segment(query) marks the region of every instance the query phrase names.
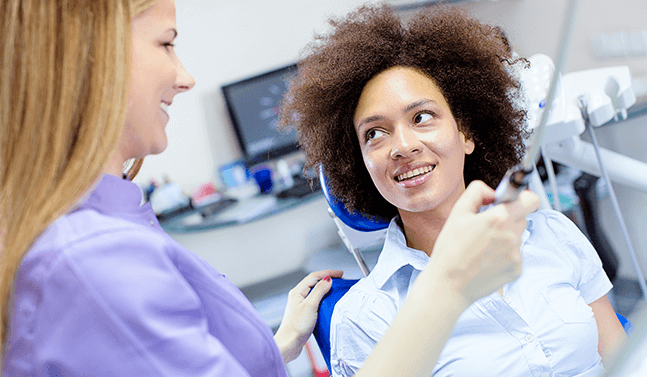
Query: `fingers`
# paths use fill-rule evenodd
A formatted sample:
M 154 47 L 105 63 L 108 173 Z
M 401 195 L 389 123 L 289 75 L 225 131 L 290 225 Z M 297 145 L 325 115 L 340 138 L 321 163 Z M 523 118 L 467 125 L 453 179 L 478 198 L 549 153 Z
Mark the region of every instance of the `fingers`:
M 452 210 L 462 213 L 477 213 L 482 206 L 493 203 L 495 198 L 495 191 L 491 188 L 481 181 L 476 180 L 471 182 L 454 206 Z
M 493 221 L 498 221 L 498 226 L 495 228 L 502 229 L 505 227 L 511 226 L 510 230 L 517 232 L 523 231 L 527 225 L 527 216 L 539 208 L 540 202 L 537 195 L 529 191 L 526 190 L 521 192 L 518 198 L 512 202 L 502 203 L 489 209 L 489 210 L 482 213 L 486 216 L 491 214 Z
M 516 213 L 524 217 L 538 209 L 540 205 L 540 200 L 538 196 L 530 191 L 526 190 L 522 191 L 516 201 L 510 202 L 510 209 L 511 213 Z
M 330 289 L 332 285 L 332 281 L 330 277 L 326 277 L 318 282 L 310 292 L 308 296 L 303 300 L 314 307 L 318 307 L 323 297 Z
M 294 287 L 292 291 L 300 295 L 301 297 L 306 298 L 310 292 L 313 287 L 319 282 L 327 276 L 334 278 L 339 278 L 343 276 L 343 271 L 339 270 L 326 270 L 316 271 L 311 273 L 304 278 Z M 329 288 L 329 286 L 326 290 L 326 293 Z

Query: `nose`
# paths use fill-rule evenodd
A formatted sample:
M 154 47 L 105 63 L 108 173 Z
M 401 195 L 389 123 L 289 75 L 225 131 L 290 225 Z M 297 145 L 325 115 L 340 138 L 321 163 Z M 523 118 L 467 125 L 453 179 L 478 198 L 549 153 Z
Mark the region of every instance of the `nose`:
M 195 86 L 195 81 L 192 75 L 188 73 L 179 59 L 177 59 L 177 75 L 176 80 L 175 87 L 178 92 L 185 92 L 191 89 Z
M 396 126 L 393 132 L 391 153 L 390 155 L 392 159 L 408 158 L 421 151 L 421 142 L 414 131 L 409 127 L 405 125 Z

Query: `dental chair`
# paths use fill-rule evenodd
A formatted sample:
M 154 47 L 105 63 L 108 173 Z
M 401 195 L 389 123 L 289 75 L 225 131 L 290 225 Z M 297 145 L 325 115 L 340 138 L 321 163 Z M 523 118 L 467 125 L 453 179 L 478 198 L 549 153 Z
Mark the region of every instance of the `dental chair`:
M 373 218 L 358 212 L 352 213 L 348 211 L 343 203 L 332 195 L 329 190 L 327 180 L 321 165 L 318 172 L 322 190 L 329 206 L 328 213 L 336 224 L 340 238 L 357 263 L 364 276 L 368 275 L 370 271 L 360 250 L 354 247 L 345 232 L 342 223 L 357 231 L 366 232 L 382 230 L 387 228 L 390 220 L 379 218 Z M 335 305 L 352 286 L 360 280 L 356 279 L 347 279 L 333 278 L 330 291 L 325 295 L 320 304 L 317 321 L 314 331 L 314 336 L 321 351 L 329 371 L 332 371 L 330 360 L 331 355 L 330 334 L 331 319 Z
M 370 272 L 360 251 L 354 247 L 347 236 L 341 223 L 353 229 L 365 232 L 382 230 L 387 228 L 390 220 L 379 218 L 373 218 L 361 213 L 350 213 L 342 202 L 333 196 L 329 191 L 327 180 L 322 168 L 319 168 L 319 177 L 322 189 L 329 206 L 328 211 L 337 227 L 339 236 L 348 250 L 353 256 L 365 277 Z M 335 305 L 341 298 L 360 279 L 347 279 L 333 278 L 331 289 L 323 298 L 320 304 L 317 321 L 313 333 L 328 368 L 332 374 L 331 361 L 331 353 L 330 334 L 331 319 Z M 620 314 L 616 314 L 626 333 L 630 335 L 634 327 L 632 323 Z

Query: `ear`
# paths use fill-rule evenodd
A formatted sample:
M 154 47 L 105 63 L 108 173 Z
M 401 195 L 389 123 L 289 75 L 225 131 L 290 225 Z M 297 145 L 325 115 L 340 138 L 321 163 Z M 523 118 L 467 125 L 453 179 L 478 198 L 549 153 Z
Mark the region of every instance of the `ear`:
M 475 147 L 475 144 L 472 138 L 470 138 L 466 137 L 464 133 L 462 131 L 461 134 L 463 139 L 464 147 L 464 152 L 466 155 L 470 155 L 474 151 Z

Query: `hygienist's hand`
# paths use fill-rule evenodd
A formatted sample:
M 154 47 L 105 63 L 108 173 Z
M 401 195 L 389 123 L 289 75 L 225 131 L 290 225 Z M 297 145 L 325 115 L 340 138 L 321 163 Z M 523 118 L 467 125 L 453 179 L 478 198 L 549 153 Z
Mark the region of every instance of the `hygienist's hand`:
M 330 290 L 332 283 L 331 278 L 339 278 L 343 276 L 343 271 L 337 270 L 323 270 L 311 273 L 289 291 L 287 303 L 282 322 L 274 337 L 283 357 L 284 362 L 287 363 L 295 359 L 299 354 L 312 333 L 317 319 L 317 311 L 322 298 Z
M 521 235 L 526 226 L 526 216 L 537 209 L 540 203 L 538 197 L 530 191 L 523 191 L 515 201 L 494 206 L 483 212 L 478 212 L 483 205 L 491 204 L 494 200 L 494 190 L 480 181 L 475 181 L 470 184 L 454 206 L 434 246 L 431 256 L 433 263 L 444 275 L 451 287 L 464 298 L 468 304 L 495 291 L 505 284 L 513 281 L 520 276 L 522 263 L 521 252 Z

